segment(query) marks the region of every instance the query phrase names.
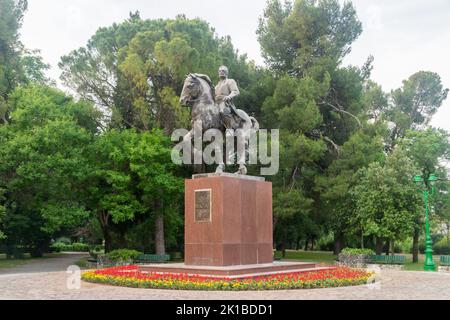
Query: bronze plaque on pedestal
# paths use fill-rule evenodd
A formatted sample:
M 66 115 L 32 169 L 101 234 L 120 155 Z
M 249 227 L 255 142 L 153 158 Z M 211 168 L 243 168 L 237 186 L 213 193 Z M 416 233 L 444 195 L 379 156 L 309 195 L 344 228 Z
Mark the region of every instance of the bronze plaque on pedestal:
M 196 190 L 195 193 L 195 222 L 211 222 L 211 189 L 206 189 L 208 190 Z

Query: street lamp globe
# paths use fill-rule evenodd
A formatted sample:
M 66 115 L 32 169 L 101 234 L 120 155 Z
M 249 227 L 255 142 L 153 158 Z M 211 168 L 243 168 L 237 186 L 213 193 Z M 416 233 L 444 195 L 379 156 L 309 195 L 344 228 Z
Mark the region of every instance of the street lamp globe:
M 414 177 L 414 182 L 418 184 L 423 182 L 424 181 L 422 177 L 423 176 L 417 175 Z
M 430 174 L 429 178 L 428 179 L 429 183 L 430 181 L 430 185 L 434 185 L 438 179 L 436 175 L 434 174 Z

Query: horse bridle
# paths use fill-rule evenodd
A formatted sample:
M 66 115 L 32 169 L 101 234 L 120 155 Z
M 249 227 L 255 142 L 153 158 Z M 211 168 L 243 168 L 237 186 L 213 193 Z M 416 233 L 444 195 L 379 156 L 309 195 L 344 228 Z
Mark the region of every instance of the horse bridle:
M 186 103 L 192 103 L 202 100 L 200 98 L 198 99 L 187 100 Z

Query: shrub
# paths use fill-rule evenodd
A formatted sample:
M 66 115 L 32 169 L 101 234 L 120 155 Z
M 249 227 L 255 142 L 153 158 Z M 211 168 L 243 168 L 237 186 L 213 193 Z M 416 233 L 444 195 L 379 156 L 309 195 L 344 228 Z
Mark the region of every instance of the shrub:
M 412 238 L 409 238 L 402 241 L 399 241 L 395 243 L 395 253 L 403 253 L 405 254 L 412 253 L 413 242 Z
M 344 254 L 362 255 L 375 255 L 375 252 L 371 249 L 364 249 L 348 248 L 344 248 L 341 253 Z
M 89 266 L 89 264 L 87 260 L 85 259 L 81 259 L 74 263 L 80 268 L 83 269 L 87 269 Z
M 59 252 L 64 251 L 64 249 L 67 245 L 64 243 L 60 242 L 56 242 L 51 245 L 51 248 L 54 253 L 55 252 Z
M 334 236 L 331 234 L 328 235 L 320 238 L 317 243 L 317 247 L 319 251 L 333 251 L 334 249 Z
M 53 244 L 52 243 L 51 247 L 55 253 L 56 252 L 66 251 L 73 252 L 89 252 L 89 245 L 80 243 L 74 243 L 70 245 L 60 242 L 57 242 Z
M 104 247 L 101 245 L 92 245 L 94 246 L 90 246 L 90 248 L 89 253 L 92 258 L 97 259 L 99 254 L 104 254 Z
M 73 249 L 69 251 L 78 252 L 89 252 L 89 245 L 81 243 L 73 243 L 71 246 L 72 248 Z
M 450 240 L 446 239 L 448 238 L 444 238 L 439 241 L 433 246 L 434 253 L 438 255 L 450 255 Z
M 116 262 L 125 262 L 132 261 L 142 254 L 143 253 L 135 250 L 125 249 L 117 249 L 119 250 L 115 250 L 108 253 L 107 256 L 111 261 Z
M 70 245 L 72 241 L 71 242 L 70 238 L 64 237 L 60 237 L 56 239 L 55 242 L 56 243 L 62 243 L 68 245 Z
M 90 247 L 90 252 L 100 253 L 104 252 L 104 246 L 102 245 L 93 245 L 91 246 Z
M 21 246 L 9 246 L 11 247 L 7 247 L 6 252 L 7 258 L 22 259 L 26 258 L 25 257 L 25 251 L 23 247 Z

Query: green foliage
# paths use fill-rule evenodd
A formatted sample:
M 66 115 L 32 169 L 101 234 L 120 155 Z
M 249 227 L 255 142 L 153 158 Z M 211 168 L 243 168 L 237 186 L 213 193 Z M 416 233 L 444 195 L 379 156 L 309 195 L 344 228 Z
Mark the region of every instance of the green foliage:
M 1 223 L 6 213 L 6 209 L 2 203 L 4 203 L 5 199 L 5 198 L 3 195 L 3 189 L 0 189 L 0 226 L 2 225 Z M 0 229 L 0 240 L 4 239 L 5 238 L 5 234 L 2 231 L 1 226 Z
M 350 248 L 349 248 L 344 248 L 341 252 L 344 254 L 362 255 L 375 255 L 375 253 L 373 250 L 369 249 Z
M 286 194 L 286 190 L 295 190 L 303 196 L 302 201 L 309 205 L 309 213 L 300 215 L 309 219 L 298 218 L 299 225 L 287 220 L 278 228 L 286 229 L 287 234 L 305 239 L 316 239 L 329 230 L 339 230 L 345 233 L 346 221 L 343 213 L 351 215 L 352 209 L 349 205 L 347 191 L 352 184 L 351 179 L 356 167 L 351 166 L 346 170 L 342 168 L 345 160 L 351 163 L 354 149 L 347 151 L 346 143 L 354 136 L 353 146 L 361 149 L 361 159 L 355 159 L 355 163 L 361 162 L 365 165 L 382 153 L 383 146 L 379 130 L 363 125 L 363 121 L 366 111 L 362 102 L 364 94 L 365 83 L 370 73 L 371 59 L 361 68 L 340 66 L 342 58 L 350 51 L 351 45 L 361 32 L 361 25 L 350 2 L 341 6 L 337 0 L 285 2 L 283 6 L 280 0 L 269 1 L 258 30 L 258 34 L 264 57 L 272 72 L 277 76 L 273 94 L 264 101 L 262 108 L 264 126 L 271 128 L 281 128 L 280 174 L 273 179 L 275 185 L 280 186 L 279 191 Z M 278 211 L 283 210 L 287 214 L 294 209 L 285 207 L 291 201 L 285 201 Z M 299 228 L 302 224 L 307 226 L 305 232 L 294 232 L 290 229 Z M 367 154 L 375 148 L 378 155 Z M 295 208 L 296 201 L 292 201 L 292 208 Z M 345 159 L 341 164 L 336 165 L 341 159 Z M 276 237 L 282 234 L 275 232 Z
M 322 236 L 317 242 L 317 250 L 322 251 L 333 251 L 334 245 L 334 238 L 332 233 L 329 233 L 329 234 Z
M 431 173 L 436 173 L 444 159 L 448 158 L 450 152 L 449 133 L 441 129 L 428 128 L 428 129 L 421 131 L 408 131 L 405 136 L 405 137 L 401 142 L 401 144 L 405 149 L 410 157 L 415 161 L 421 172 L 427 176 Z
M 0 124 L 9 122 L 8 108 L 7 104 L 8 96 L 19 85 L 29 84 L 31 81 L 43 83 L 49 82 L 43 73 L 49 66 L 43 63 L 38 50 L 26 50 L 23 46 L 19 39 L 19 30 L 22 24 L 24 14 L 27 9 L 27 0 L 0 0 Z
M 50 246 L 54 252 L 89 252 L 90 250 L 90 246 L 86 244 L 81 243 L 77 243 L 67 244 L 63 242 L 56 242 Z
M 382 118 L 387 116 L 387 112 L 389 105 L 388 99 L 388 95 L 383 91 L 381 86 L 370 80 L 368 80 L 365 86 L 364 90 L 364 94 L 362 100 L 363 105 L 367 111 L 367 116 L 369 119 L 373 119 L 375 123 L 384 119 Z
M 268 2 L 263 16 L 259 21 L 258 38 L 262 48 L 263 55 L 270 67 L 277 71 L 301 74 L 308 71 L 315 72 L 318 66 L 326 66 L 332 69 L 338 64 L 338 60 L 342 59 L 350 50 L 350 44 L 362 33 L 362 26 L 356 17 L 356 13 L 351 2 L 346 2 L 342 7 L 337 0 L 297 0 L 293 3 L 287 0 L 283 5 L 280 0 L 272 0 Z
M 219 38 L 208 23 L 200 19 L 187 19 L 183 14 L 173 19 L 142 20 L 138 13 L 131 14 L 127 20 L 98 29 L 85 46 L 61 58 L 62 82 L 83 98 L 78 101 L 58 90 L 42 84 L 48 82 L 43 73 L 47 66 L 39 56 L 39 51 L 25 49 L 19 40 L 19 31 L 27 4 L 26 0 L 0 0 L 0 237 L 9 255 L 19 256 L 26 251 L 38 256 L 48 249 L 51 239 L 88 233 L 92 243 L 105 239 L 106 253 L 112 249 L 130 247 L 146 252 L 158 248 L 156 222 L 164 221 L 164 241 L 170 250 L 181 251 L 183 241 L 183 179 L 191 171 L 172 165 L 170 154 L 172 144 L 168 137 L 173 129 L 190 125 L 189 109 L 179 106 L 179 97 L 186 74 L 192 72 L 208 74 L 217 82 L 217 67 L 223 64 L 229 66 L 231 76 L 238 81 L 241 94 L 236 104 L 261 121 L 264 128 L 280 128 L 280 173 L 270 178 L 274 187 L 274 240 L 280 248 L 308 243 L 329 249 L 333 237 L 355 244 L 374 246 L 375 241 L 407 242 L 406 236 L 420 233 L 423 219 L 423 203 L 411 180 L 414 175 L 436 173 L 445 180 L 448 171 L 442 164 L 449 152 L 448 132 L 427 126 L 448 95 L 437 73 L 420 71 L 404 81 L 402 87 L 388 94 L 370 79 L 373 56 L 361 67 L 340 65 L 362 30 L 352 3 L 329 0 L 269 1 L 257 31 L 263 54 L 269 68 L 257 67 L 235 49 L 229 37 Z M 450 188 L 440 180 L 432 200 L 433 208 L 432 219 L 450 227 Z M 52 247 L 56 250 L 67 247 L 58 240 Z
M 91 105 L 81 102 L 76 102 L 59 91 L 43 86 L 27 86 L 16 89 L 10 96 L 11 122 L 0 127 L 0 139 L 2 147 L 0 151 L 0 183 L 7 195 L 3 202 L 6 209 L 4 225 L 8 243 L 18 243 L 35 248 L 40 246 L 43 251 L 52 234 L 65 228 L 78 225 L 87 218 L 88 214 L 84 205 L 79 199 L 83 192 L 82 181 L 89 171 L 85 155 L 85 147 L 92 142 L 96 113 Z
M 279 80 L 272 99 L 269 99 L 264 103 L 263 110 L 266 115 L 267 119 L 271 119 L 271 125 L 286 129 L 292 132 L 307 132 L 314 128 L 322 122 L 321 116 L 315 101 L 316 97 L 324 94 L 327 89 L 327 83 L 318 83 L 310 78 L 304 78 L 299 80 L 286 76 Z
M 319 233 L 312 219 L 311 213 L 312 207 L 312 200 L 305 197 L 300 190 L 296 189 L 288 190 L 282 190 L 274 189 L 274 223 L 275 240 L 279 243 L 284 243 L 295 242 L 300 238 L 304 238 L 310 235 Z
M 433 245 L 433 250 L 435 254 L 440 255 L 450 255 L 450 239 L 447 237 L 445 237 Z
M 88 269 L 89 267 L 89 261 L 88 263 L 87 259 L 81 259 L 77 261 L 76 260 L 75 265 L 76 265 L 81 269 Z
M 84 98 L 104 107 L 112 113 L 111 128 L 133 128 L 144 130 L 162 128 L 169 132 L 178 127 L 188 127 L 190 118 L 188 110 L 179 105 L 179 97 L 186 74 L 190 72 L 210 74 L 213 80 L 217 80 L 218 65 L 227 64 L 231 73 L 242 89 L 244 102 L 251 104 L 259 98 L 250 96 L 247 88 L 255 86 L 257 69 L 248 63 L 245 56 L 239 56 L 233 47 L 229 38 L 217 38 L 208 23 L 199 19 L 188 19 L 184 16 L 178 16 L 174 19 L 162 20 L 143 20 L 137 15 L 121 23 L 99 29 L 89 41 L 87 47 L 72 52 L 61 59 L 62 79 L 65 84 L 73 89 Z
M 355 200 L 355 214 L 350 219 L 350 223 L 354 226 L 356 230 L 360 230 L 363 236 L 375 236 L 379 238 L 396 239 L 402 239 L 407 235 L 412 234 L 414 222 L 422 207 L 421 199 L 411 178 L 417 170 L 416 168 L 403 150 L 397 148 L 393 153 L 388 156 L 384 165 L 376 162 L 370 164 L 368 168 L 361 169 L 358 174 L 360 181 L 350 192 Z
M 165 216 L 169 222 L 168 229 L 173 228 L 177 229 L 180 223 L 179 219 L 170 219 L 169 217 L 179 214 L 180 204 L 183 187 L 182 179 L 175 175 L 177 169 L 171 161 L 171 143 L 168 137 L 158 130 L 140 133 L 132 129 L 123 131 L 111 130 L 99 136 L 89 148 L 89 155 L 91 170 L 87 178 L 87 187 L 89 206 L 95 208 L 95 215 L 99 219 L 102 231 L 107 238 L 108 227 L 116 227 L 122 230 L 135 228 L 131 222 L 138 221 L 142 223 L 150 217 Z M 111 245 L 109 238 L 106 246 Z
M 125 249 L 119 249 L 109 252 L 107 255 L 110 260 L 114 262 L 127 262 L 132 261 L 138 257 L 140 255 L 144 253 L 135 250 Z
M 443 102 L 447 97 L 449 90 L 443 88 L 440 77 L 437 73 L 421 71 L 414 74 L 408 79 L 403 82 L 403 87 L 396 90 L 391 93 L 393 103 L 387 112 L 387 118 L 395 124 L 391 134 L 390 143 L 391 149 L 398 143 L 400 139 L 404 138 L 408 130 L 412 129 L 414 130 L 419 129 L 424 125 L 428 125 L 432 117 L 438 110 L 441 106 Z
M 315 178 L 315 189 L 320 195 L 320 199 L 322 210 L 326 210 L 329 213 L 325 220 L 325 226 L 337 236 L 345 234 L 349 236 L 358 232 L 359 227 L 351 224 L 350 222 L 355 213 L 355 206 L 354 199 L 350 192 L 353 187 L 357 186 L 360 182 L 359 178 L 356 173 L 360 169 L 368 167 L 371 163 L 384 161 L 385 156 L 384 153 L 383 143 L 384 127 L 377 125 L 368 125 L 364 128 L 357 131 L 340 147 L 339 158 L 330 164 L 325 175 L 317 175 Z
M 396 108 L 394 112 L 401 112 L 402 115 L 406 116 L 409 122 L 407 127 L 416 126 L 423 124 L 428 124 L 432 117 L 437 111 L 447 97 L 449 89 L 443 89 L 440 76 L 437 73 L 421 71 L 414 74 L 407 80 L 403 81 L 403 87 L 392 92 L 392 95 Z
M 6 100 L 7 96 L 21 80 L 20 54 L 22 45 L 19 40 L 19 28 L 21 27 L 23 15 L 27 7 L 27 1 L 1 0 L 0 3 L 0 83 L 0 95 L 3 100 Z

